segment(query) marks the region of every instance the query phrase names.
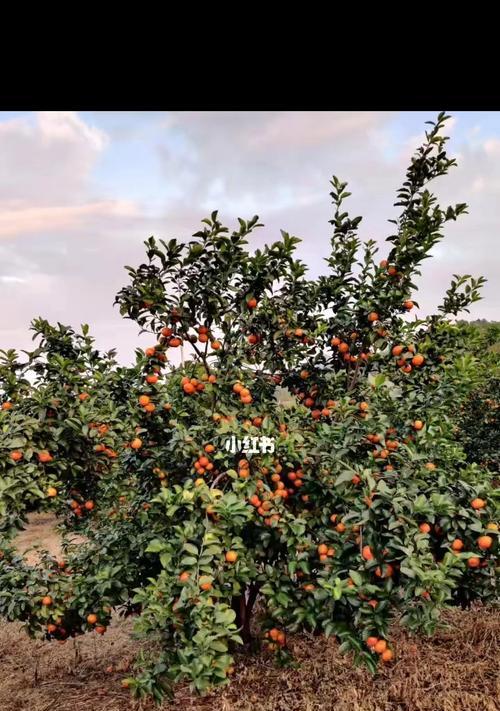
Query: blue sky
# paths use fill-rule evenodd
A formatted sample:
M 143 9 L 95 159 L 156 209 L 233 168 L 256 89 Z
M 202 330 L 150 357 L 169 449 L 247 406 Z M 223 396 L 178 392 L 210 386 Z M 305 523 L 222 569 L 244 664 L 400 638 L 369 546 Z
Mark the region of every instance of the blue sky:
M 75 325 L 88 321 L 100 347 L 118 346 L 122 361 L 129 360 L 137 343 L 135 326 L 120 319 L 112 304 L 116 292 L 127 280 L 122 265 L 138 263 L 143 255 L 142 241 L 149 236 L 189 238 L 205 215 L 216 208 L 227 222 L 258 213 L 266 227 L 253 238 L 252 247 L 277 238 L 281 228 L 304 239 L 298 253 L 316 275 L 323 270 L 330 232 L 329 180 L 333 172 L 349 182 L 353 193 L 347 209 L 364 217 L 360 233 L 363 238 L 373 237 L 380 243 L 382 258 L 396 191 L 402 181 L 407 163 L 423 132 L 425 121 L 436 118 L 431 112 L 147 112 L 46 112 L 42 113 L 0 112 L 0 292 L 4 306 L 0 326 L 0 348 L 30 346 L 29 321 L 37 315 Z M 435 258 L 427 262 L 418 297 L 423 314 L 434 310 L 454 273 L 484 274 L 489 280 L 482 302 L 475 306 L 471 316 L 500 319 L 498 241 L 500 215 L 500 112 L 457 112 L 449 124 L 450 152 L 458 157 L 459 167 L 434 186 L 442 202 L 468 202 L 471 213 L 447 229 L 445 241 L 435 251 Z

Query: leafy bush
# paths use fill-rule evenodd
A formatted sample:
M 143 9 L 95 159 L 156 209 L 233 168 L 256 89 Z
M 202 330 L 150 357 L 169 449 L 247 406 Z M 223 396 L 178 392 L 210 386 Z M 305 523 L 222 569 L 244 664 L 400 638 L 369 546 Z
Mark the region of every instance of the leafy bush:
M 14 406 L 2 412 L 4 477 L 14 479 L 22 472 L 22 485 L 9 497 L 0 493 L 6 534 L 13 535 L 12 521 L 37 504 L 68 512 L 91 496 L 94 506 L 86 515 L 66 517 L 67 530 L 78 524 L 89 543 L 66 547 L 64 562 L 46 557 L 39 567 L 25 565 L 5 538 L 0 571 L 0 612 L 9 619 L 24 619 L 30 632 L 59 640 L 92 629 L 104 634 L 113 609 L 137 616 L 137 630 L 151 641 L 151 653 L 139 658 L 136 676 L 124 682 L 138 695 L 161 699 L 178 679 L 187 678 L 200 693 L 230 680 L 235 649 L 261 647 L 281 663 L 288 663 L 287 633 L 305 629 L 339 637 L 342 650 L 374 671 L 380 659 L 389 664 L 395 653 L 388 638 L 389 621 L 397 612 L 411 629 L 432 633 L 444 605 L 497 596 L 498 496 L 488 471 L 466 464 L 466 453 L 456 438 L 454 412 L 476 384 L 477 360 L 449 319 L 478 299 L 483 278 L 455 277 L 436 316 L 409 321 L 404 315 L 419 305 L 411 299 L 420 265 L 442 236 L 443 226 L 465 212 L 465 204 L 441 209 L 426 185 L 455 164 L 446 154 L 442 113 L 412 160 L 396 204 L 402 208 L 384 259 L 378 262 L 373 240 L 362 244 L 356 233 L 361 218 L 346 213 L 347 185 L 333 178 L 331 194 L 335 208 L 328 273 L 312 281 L 294 253 L 299 240 L 283 232 L 281 240 L 249 254 L 248 238 L 259 226 L 257 216 L 230 233 L 214 212 L 189 243 L 148 239 L 145 264 L 128 269 L 130 281 L 116 297 L 122 314 L 153 334 L 154 342 L 129 369 L 118 368 L 111 355 L 97 356 L 87 335 L 44 325 L 42 345 L 26 364 L 41 375 L 32 387 L 10 352 L 4 371 L 5 396 Z M 14 463 L 7 455 L 23 421 L 27 426 L 21 461 Z M 34 452 L 43 446 L 55 458 L 48 469 L 30 468 Z M 56 428 L 49 430 L 44 423 L 51 396 L 62 402 Z M 184 346 L 190 357 L 179 369 L 168 365 L 168 352 Z M 293 395 L 287 406 L 279 404 L 277 386 Z M 257 599 L 260 609 L 258 630 L 251 624 Z M 57 488 L 57 496 L 47 498 L 47 484 Z

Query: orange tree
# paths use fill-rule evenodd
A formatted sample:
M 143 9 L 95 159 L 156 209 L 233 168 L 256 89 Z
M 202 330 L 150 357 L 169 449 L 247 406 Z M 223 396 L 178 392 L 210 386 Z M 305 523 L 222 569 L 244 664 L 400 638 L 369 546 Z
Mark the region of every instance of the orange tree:
M 398 613 L 411 629 L 433 631 L 443 605 L 495 597 L 498 498 L 488 471 L 466 463 L 463 449 L 456 440 L 451 409 L 464 400 L 475 383 L 475 364 L 450 319 L 478 298 L 482 280 L 456 276 L 436 316 L 409 321 L 405 315 L 419 305 L 412 299 L 420 265 L 442 236 L 443 225 L 466 211 L 463 204 L 441 209 L 426 185 L 452 168 L 441 132 L 446 116 L 440 115 L 411 163 L 397 203 L 401 207 L 387 255 L 379 262 L 375 242 L 361 243 L 356 233 L 361 218 L 351 218 L 344 209 L 348 186 L 333 178 L 331 194 L 335 208 L 328 273 L 315 281 L 307 278 L 305 265 L 293 256 L 299 240 L 282 232 L 282 240 L 249 254 L 247 237 L 259 226 L 257 216 L 230 233 L 214 212 L 191 242 L 147 240 L 145 264 L 128 268 L 130 283 L 116 296 L 121 312 L 155 337 L 132 369 L 110 368 L 104 384 L 93 384 L 96 400 L 118 390 L 113 431 L 122 444 L 110 475 L 95 478 L 95 513 L 82 524 L 89 543 L 76 548 L 66 545 L 64 562 L 47 557 L 37 569 L 26 565 L 6 543 L 0 569 L 0 611 L 10 619 L 23 619 L 32 633 L 60 639 L 91 629 L 104 633 L 113 608 L 137 615 L 136 630 L 151 641 L 151 650 L 138 659 L 136 676 L 123 682 L 137 694 L 161 698 L 179 678 L 188 678 L 199 692 L 229 681 L 235 651 L 260 645 L 284 664 L 289 658 L 287 634 L 301 629 L 336 635 L 355 661 L 375 669 L 379 659 L 389 664 L 395 653 L 389 638 L 389 621 Z M 169 366 L 168 354 L 183 347 L 188 358 L 179 368 Z M 280 385 L 294 396 L 283 406 L 276 395 Z M 102 403 L 91 420 L 107 422 Z

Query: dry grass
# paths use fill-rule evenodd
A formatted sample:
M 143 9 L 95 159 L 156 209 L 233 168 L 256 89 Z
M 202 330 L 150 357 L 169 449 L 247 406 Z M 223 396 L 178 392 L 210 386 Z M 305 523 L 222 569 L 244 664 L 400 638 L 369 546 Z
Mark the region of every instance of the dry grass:
M 39 554 L 36 550 L 30 549 L 34 546 L 39 546 L 58 558 L 61 553 L 61 538 L 55 527 L 57 523 L 57 519 L 54 515 L 47 513 L 32 513 L 28 515 L 28 526 L 16 536 L 16 547 L 19 552 L 24 554 L 24 557 L 28 563 L 33 564 L 37 563 L 39 559 Z M 83 541 L 83 537 L 77 535 L 69 537 L 71 541 L 77 543 Z
M 451 627 L 430 639 L 413 639 L 399 629 L 394 629 L 392 636 L 398 660 L 374 678 L 363 669 L 353 668 L 348 657 L 339 656 L 336 641 L 300 636 L 291 639 L 291 646 L 300 665 L 299 669 L 278 669 L 268 657 L 259 656 L 237 661 L 235 677 L 230 687 L 207 698 L 196 697 L 185 687 L 178 687 L 175 704 L 165 704 L 162 708 L 169 711 L 180 708 L 203 711 L 340 711 L 497 711 L 500 707 L 500 615 L 482 607 L 468 612 L 452 611 L 445 616 Z M 140 644 L 130 638 L 130 622 L 114 622 L 104 638 L 95 639 L 95 633 L 62 644 L 33 641 L 28 639 L 18 624 L 0 624 L 0 710 L 5 711 L 117 711 L 141 708 L 130 701 L 128 693 L 119 686 Z
M 339 656 L 336 640 L 317 637 L 298 636 L 290 638 L 290 644 L 299 665 L 298 669 L 279 669 L 265 655 L 237 660 L 235 676 L 230 687 L 202 699 L 194 695 L 184 686 L 177 688 L 175 704 L 164 704 L 163 711 L 176 711 L 180 708 L 192 711 L 388 711 L 498 711 L 500 707 L 500 612 L 479 607 L 469 611 L 450 610 L 444 617 L 449 626 L 430 639 L 413 638 L 396 626 L 390 635 L 397 655 L 396 662 L 373 678 L 365 669 L 354 668 L 349 657 Z M 0 711 L 118 711 L 145 708 L 131 701 L 128 692 L 119 685 L 140 645 L 130 637 L 131 621 L 115 621 L 102 639 L 91 633 L 62 644 L 29 640 L 18 624 L 0 624 Z M 37 521 L 32 526 L 39 534 L 45 524 L 49 537 L 43 542 L 57 554 L 58 540 L 52 529 L 54 521 Z M 19 545 L 22 550 L 34 539 L 30 531 L 21 534 Z

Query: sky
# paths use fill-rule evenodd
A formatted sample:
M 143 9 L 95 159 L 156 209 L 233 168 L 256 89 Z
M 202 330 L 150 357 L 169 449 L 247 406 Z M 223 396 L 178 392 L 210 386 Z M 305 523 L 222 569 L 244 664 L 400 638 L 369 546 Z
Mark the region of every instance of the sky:
M 329 182 L 333 174 L 348 182 L 353 196 L 345 203 L 351 215 L 363 215 L 359 233 L 362 239 L 374 238 L 380 246 L 380 260 L 388 253 L 389 220 L 398 214 L 393 204 L 413 152 L 422 138 L 426 121 L 435 119 L 437 112 L 58 112 L 0 112 L 0 349 L 32 349 L 29 321 L 38 316 L 74 327 L 87 322 L 99 349 L 117 348 L 120 362 L 129 363 L 137 346 L 150 345 L 151 336 L 139 335 L 137 325 L 122 318 L 113 303 L 117 291 L 128 282 L 124 265 L 138 266 L 144 259 L 143 241 L 149 237 L 187 239 L 200 228 L 200 220 L 215 210 L 231 229 L 239 217 L 250 218 L 257 213 L 265 226 L 249 237 L 251 250 L 280 238 L 280 228 L 303 240 L 296 255 L 309 265 L 311 277 L 323 273 L 330 240 L 332 209 Z M 446 226 L 444 239 L 424 263 L 417 295 L 421 315 L 434 312 L 454 274 L 484 275 L 488 279 L 482 301 L 472 307 L 470 318 L 500 319 L 500 112 L 457 112 L 448 123 L 449 153 L 457 158 L 458 166 L 431 185 L 443 205 L 467 202 L 469 214 Z

